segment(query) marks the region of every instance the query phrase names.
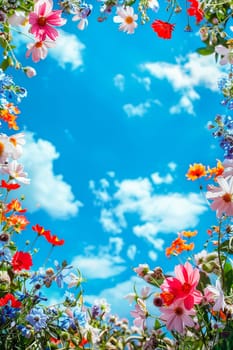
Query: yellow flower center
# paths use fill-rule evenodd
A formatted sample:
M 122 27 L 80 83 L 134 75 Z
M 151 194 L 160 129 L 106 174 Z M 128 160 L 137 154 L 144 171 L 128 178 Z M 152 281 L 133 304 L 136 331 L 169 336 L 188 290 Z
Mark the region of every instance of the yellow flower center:
M 229 193 L 225 193 L 222 197 L 223 200 L 227 203 L 232 202 L 232 194 Z
M 133 17 L 129 16 L 128 15 L 125 19 L 125 22 L 129 25 L 133 23 L 134 21 Z

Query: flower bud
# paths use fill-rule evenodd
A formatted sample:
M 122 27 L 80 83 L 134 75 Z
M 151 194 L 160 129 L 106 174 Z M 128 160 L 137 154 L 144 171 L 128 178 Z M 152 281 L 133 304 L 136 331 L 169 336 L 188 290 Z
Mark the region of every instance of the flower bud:
M 26 74 L 28 78 L 32 78 L 33 77 L 37 75 L 35 74 L 37 74 L 35 69 L 31 67 L 26 67 L 25 66 L 24 71 Z

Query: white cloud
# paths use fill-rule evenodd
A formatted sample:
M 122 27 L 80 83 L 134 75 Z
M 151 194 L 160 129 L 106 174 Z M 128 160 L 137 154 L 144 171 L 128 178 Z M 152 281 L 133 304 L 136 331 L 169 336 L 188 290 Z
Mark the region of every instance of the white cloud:
M 125 79 L 124 75 L 120 74 L 116 74 L 118 75 L 115 75 L 113 79 L 115 87 L 116 87 L 122 92 L 124 91 L 125 87 Z
M 136 245 L 130 245 L 127 250 L 127 255 L 130 260 L 134 260 L 137 250 L 137 249 Z
M 195 114 L 193 104 L 194 101 L 200 98 L 200 97 L 195 88 L 202 86 L 213 91 L 217 91 L 218 89 L 216 81 L 216 76 L 219 76 L 221 70 L 216 64 L 213 55 L 207 57 L 201 56 L 196 53 L 190 53 L 186 57 L 177 59 L 175 64 L 164 62 L 149 62 L 141 65 L 141 68 L 150 72 L 150 74 L 160 80 L 165 79 L 169 82 L 175 91 L 180 92 L 181 96 L 180 100 L 177 105 L 171 107 L 170 112 L 173 113 L 180 113 L 185 110 L 189 114 Z
M 142 84 L 147 91 L 150 91 L 151 83 L 151 78 L 149 77 L 140 77 L 134 74 L 132 74 L 132 77 L 140 84 Z
M 165 184 L 169 184 L 173 182 L 173 178 L 171 174 L 167 174 L 167 175 L 163 177 L 157 172 L 151 174 L 151 178 L 154 184 L 155 184 L 159 185 L 165 183 Z
M 73 259 L 71 264 L 78 267 L 82 273 L 82 275 L 88 279 L 104 279 L 112 277 L 118 275 L 124 271 L 125 271 L 127 267 L 124 260 L 119 256 L 123 246 L 123 239 L 116 237 L 109 239 L 109 245 L 99 247 L 99 250 L 96 254 L 96 247 L 90 246 L 89 249 L 85 249 L 85 255 L 78 255 Z
M 24 186 L 22 190 L 26 197 L 25 205 L 31 213 L 40 209 L 44 210 L 53 217 L 63 219 L 68 217 L 77 215 L 79 209 L 82 205 L 81 201 L 76 200 L 72 191 L 71 186 L 64 181 L 62 175 L 55 175 L 53 171 L 53 163 L 59 156 L 54 147 L 53 144 L 48 141 L 41 139 L 35 140 L 34 135 L 29 132 L 25 132 L 26 138 L 26 147 L 24 149 L 23 155 L 20 160 L 28 173 L 32 183 L 28 186 Z
M 124 112 L 126 113 L 128 117 L 133 117 L 137 116 L 142 117 L 147 113 L 154 103 L 156 105 L 161 105 L 161 103 L 157 100 L 148 100 L 145 102 L 137 104 L 139 105 L 134 105 L 130 103 L 129 104 L 125 104 L 123 107 Z
M 177 167 L 177 164 L 174 162 L 169 162 L 168 165 L 168 169 L 169 167 L 170 171 L 175 171 Z
M 55 59 L 62 68 L 65 68 L 68 63 L 71 67 L 73 71 L 74 70 L 82 66 L 83 64 L 82 51 L 84 50 L 85 46 L 84 44 L 80 42 L 76 35 L 68 33 L 62 30 L 59 30 L 59 36 L 57 40 L 56 41 L 56 46 L 53 48 L 49 49 L 49 53 L 52 58 Z
M 170 192 L 166 194 L 160 193 L 156 193 L 156 187 L 151 178 L 155 173 L 148 177 L 142 178 L 118 180 L 114 180 L 108 191 L 112 192 L 111 196 L 112 200 L 107 203 L 102 202 L 97 205 L 101 206 L 100 213 L 100 222 L 104 230 L 111 233 L 120 233 L 128 227 L 128 221 L 130 214 L 137 215 L 137 222 L 133 223 L 131 229 L 134 234 L 139 237 L 144 239 L 149 243 L 157 250 L 163 249 L 164 239 L 157 237 L 158 233 L 174 233 L 186 229 L 190 229 L 196 226 L 199 220 L 199 216 L 207 210 L 206 204 L 201 196 L 194 193 L 184 193 Z M 155 182 L 164 181 L 158 174 L 155 178 Z M 171 183 L 170 177 L 166 176 L 167 184 Z
M 154 251 L 150 250 L 148 253 L 149 258 L 153 261 L 156 261 L 158 258 L 158 254 Z

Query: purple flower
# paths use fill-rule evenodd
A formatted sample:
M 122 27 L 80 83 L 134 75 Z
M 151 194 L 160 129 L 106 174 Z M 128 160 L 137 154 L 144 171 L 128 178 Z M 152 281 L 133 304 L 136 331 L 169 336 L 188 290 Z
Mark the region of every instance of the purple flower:
M 47 323 L 46 322 L 48 318 L 48 317 L 44 312 L 42 308 L 37 307 L 32 309 L 31 309 L 30 313 L 26 316 L 26 320 L 34 327 L 35 331 L 39 331 L 42 329 L 47 327 Z

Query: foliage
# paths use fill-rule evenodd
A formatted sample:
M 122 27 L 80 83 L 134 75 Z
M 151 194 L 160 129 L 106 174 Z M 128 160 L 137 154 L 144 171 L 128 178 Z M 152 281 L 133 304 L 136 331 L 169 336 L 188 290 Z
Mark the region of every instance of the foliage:
M 146 264 L 137 266 L 134 271 L 145 281 L 145 286 L 140 293 L 134 287 L 134 292 L 126 297 L 135 305 L 130 315 L 135 319 L 132 327 L 127 320 L 121 320 L 110 314 L 110 308 L 105 300 L 96 301 L 92 306 L 87 306 L 82 287 L 84 281 L 80 271 L 66 262 L 55 262 L 53 267 L 47 266 L 48 258 L 37 271 L 33 271 L 33 258 L 36 251 L 37 240 L 45 239 L 51 246 L 48 257 L 57 246 L 62 246 L 65 242 L 39 224 L 30 227 L 35 235 L 34 241 L 28 244 L 26 251 L 20 251 L 15 242 L 15 236 L 20 234 L 29 224 L 21 199 L 12 199 L 12 195 L 22 184 L 29 185 L 30 181 L 22 165 L 18 161 L 22 154 L 25 142 L 23 132 L 10 135 L 0 133 L 1 194 L 0 211 L 1 229 L 0 240 L 0 347 L 5 350 L 36 349 L 127 349 L 131 350 L 174 349 L 231 349 L 233 338 L 233 268 L 232 264 L 233 244 L 232 234 L 233 196 L 233 120 L 230 114 L 233 108 L 233 78 L 232 69 L 233 59 L 230 21 L 232 17 L 233 1 L 199 0 L 190 0 L 179 3 L 175 0 L 169 0 L 167 4 L 168 20 L 157 19 L 150 25 L 160 38 L 171 39 L 176 26 L 170 20 L 185 10 L 188 16 L 188 22 L 184 30 L 191 31 L 189 17 L 194 17 L 199 29 L 200 37 L 205 46 L 197 50 L 202 55 L 215 54 L 221 65 L 229 64 L 229 74 L 218 82 L 223 98 L 221 103 L 228 111 L 227 115 L 217 115 L 209 127 L 224 153 L 222 162 L 218 161 L 214 168 L 198 163 L 191 165 L 186 175 L 188 180 L 209 181 L 204 193 L 212 210 L 216 211 L 217 223 L 207 230 L 208 236 L 204 250 L 192 256 L 186 262 L 175 267 L 174 276 L 166 275 L 166 271 L 159 267 L 152 269 Z M 15 35 L 20 33 L 28 38 L 26 57 L 31 56 L 35 63 L 45 58 L 50 47 L 54 46 L 59 35 L 56 28 L 65 25 L 68 16 L 73 16 L 71 20 L 78 21 L 78 27 L 81 31 L 87 27 L 88 17 L 92 15 L 93 5 L 77 0 L 60 1 L 54 10 L 52 0 L 0 0 L 0 44 L 3 51 L 0 74 L 0 119 L 9 129 L 18 130 L 17 119 L 20 112 L 17 105 L 27 94 L 25 89 L 15 84 L 14 80 L 5 71 L 11 66 L 24 71 L 31 78 L 37 73 L 33 67 L 23 67 L 16 57 L 13 44 Z M 100 15 L 96 20 L 103 22 L 114 13 L 113 21 L 120 24 L 118 29 L 132 35 L 137 27 L 138 14 L 143 25 L 150 21 L 148 12 L 159 12 L 159 4 L 157 0 L 122 1 L 114 0 L 107 0 L 100 3 Z M 195 243 L 190 241 L 198 231 L 182 231 L 166 250 L 168 258 L 193 249 Z M 63 301 L 56 305 L 49 305 L 44 291 L 56 283 L 59 288 L 64 286 L 73 292 L 66 291 Z M 147 306 L 152 298 L 153 302 L 152 310 Z

